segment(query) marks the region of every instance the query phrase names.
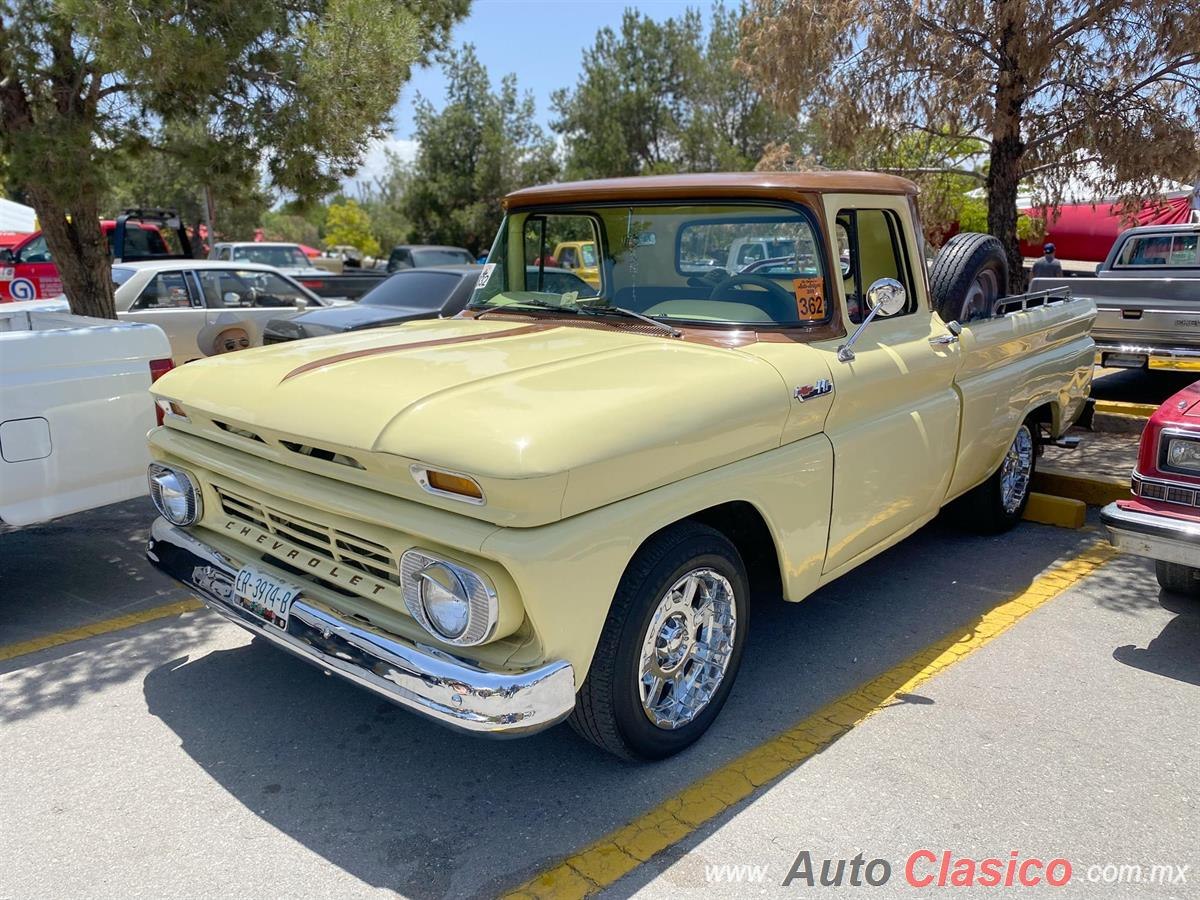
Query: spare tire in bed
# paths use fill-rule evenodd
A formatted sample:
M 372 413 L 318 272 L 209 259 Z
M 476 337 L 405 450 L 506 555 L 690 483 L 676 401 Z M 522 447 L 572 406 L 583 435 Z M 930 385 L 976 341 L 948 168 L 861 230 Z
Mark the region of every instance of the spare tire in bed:
M 956 321 L 963 323 L 992 316 L 996 301 L 1007 295 L 1008 267 L 1003 245 L 997 238 L 986 234 L 974 233 L 961 233 L 956 235 L 941 248 L 930 269 L 930 284 L 934 308 L 945 322 Z

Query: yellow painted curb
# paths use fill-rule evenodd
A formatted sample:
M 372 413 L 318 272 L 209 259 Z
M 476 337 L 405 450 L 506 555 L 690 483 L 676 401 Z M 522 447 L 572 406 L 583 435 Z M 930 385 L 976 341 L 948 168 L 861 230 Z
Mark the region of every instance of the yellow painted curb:
M 1079 500 L 1034 492 L 1030 496 L 1023 518 L 1028 521 L 1065 528 L 1078 529 L 1084 526 L 1086 519 L 1086 504 Z
M 1114 557 L 1116 552 L 1104 539 L 1089 546 L 1084 552 L 1041 575 L 1027 587 L 962 629 L 953 631 L 886 672 L 827 705 L 788 730 L 754 748 L 587 847 L 538 874 L 505 896 L 512 898 L 555 898 L 559 900 L 577 900 L 607 888 L 648 860 L 682 840 L 724 811 L 754 795 L 759 789 L 791 771 L 875 713 L 891 705 L 905 702 L 904 695 L 1000 635 L 1034 610 L 1053 599 Z
M 1142 418 L 1150 418 L 1158 409 L 1158 405 L 1106 400 L 1094 400 L 1094 411 L 1099 414 L 1116 415 L 1123 415 Z
M 1036 470 L 1033 481 L 1033 487 L 1035 491 L 1057 497 L 1069 498 L 1080 501 L 1090 506 L 1103 506 L 1120 499 L 1127 499 L 1131 496 L 1129 479 L 1106 476 L 1081 476 L 1050 466 L 1045 466 Z
M 89 637 L 125 629 L 143 623 L 200 609 L 204 605 L 194 597 L 120 616 L 27 641 L 0 646 L 0 661 L 7 660 Z

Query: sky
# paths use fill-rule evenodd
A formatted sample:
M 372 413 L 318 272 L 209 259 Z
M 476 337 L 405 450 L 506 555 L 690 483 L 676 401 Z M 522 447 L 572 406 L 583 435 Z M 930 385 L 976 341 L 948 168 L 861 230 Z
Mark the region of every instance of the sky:
M 533 91 L 539 123 L 547 128 L 551 118 L 550 95 L 557 88 L 574 86 L 580 73 L 583 52 L 593 45 L 597 31 L 606 25 L 618 29 L 624 9 L 631 6 L 657 21 L 680 15 L 688 6 L 701 9 L 707 17 L 710 0 L 545 0 L 474 0 L 469 16 L 456 26 L 451 37 L 455 46 L 472 43 L 494 86 L 508 73 L 516 74 L 521 91 Z M 372 146 L 357 176 L 351 182 L 369 181 L 386 167 L 385 147 L 389 147 L 408 160 L 415 155 L 412 108 L 418 93 L 439 108 L 443 105 L 445 83 L 439 66 L 416 69 L 410 82 L 406 85 L 393 112 L 394 127 L 391 138 Z

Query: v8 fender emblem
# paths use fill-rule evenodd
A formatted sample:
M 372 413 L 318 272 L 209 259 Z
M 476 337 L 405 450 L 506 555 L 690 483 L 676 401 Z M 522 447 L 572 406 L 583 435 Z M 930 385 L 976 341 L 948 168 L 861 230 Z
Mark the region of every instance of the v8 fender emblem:
M 796 400 L 802 402 L 824 395 L 833 393 L 833 383 L 828 379 L 821 379 L 814 384 L 799 386 L 795 389 L 794 394 Z

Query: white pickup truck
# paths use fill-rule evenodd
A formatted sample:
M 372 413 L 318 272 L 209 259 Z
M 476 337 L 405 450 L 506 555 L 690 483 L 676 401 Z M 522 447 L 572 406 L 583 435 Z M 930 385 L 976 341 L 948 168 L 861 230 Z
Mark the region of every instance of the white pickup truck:
M 168 338 L 158 326 L 117 322 L 71 315 L 66 301 L 42 300 L 0 304 L 0 522 L 19 527 L 135 497 L 147 493 L 145 434 L 155 423 L 155 405 L 147 389 L 155 378 L 172 368 Z

